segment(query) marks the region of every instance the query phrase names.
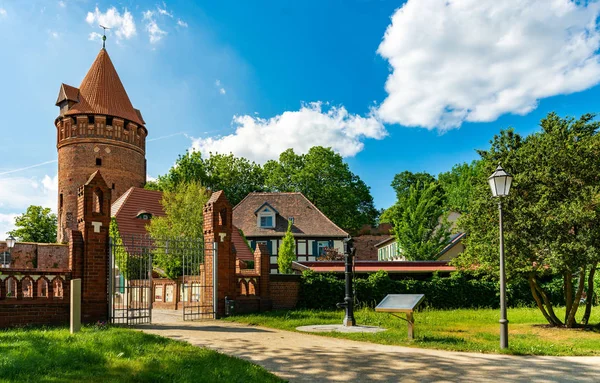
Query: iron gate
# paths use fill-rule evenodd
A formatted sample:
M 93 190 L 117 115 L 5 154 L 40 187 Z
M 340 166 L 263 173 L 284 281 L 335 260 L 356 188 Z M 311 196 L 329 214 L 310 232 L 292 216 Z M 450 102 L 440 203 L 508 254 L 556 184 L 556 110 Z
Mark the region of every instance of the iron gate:
M 217 286 L 216 277 L 216 267 L 217 247 L 215 243 L 208 243 L 200 242 L 193 246 L 189 246 L 185 249 L 181 249 L 182 257 L 182 272 L 180 298 L 180 303 L 183 308 L 183 320 L 188 321 L 204 319 L 215 319 L 215 303 L 217 299 L 215 295 L 216 290 L 212 286 Z M 213 259 L 212 263 L 205 262 L 205 254 L 211 254 Z M 213 275 L 211 279 L 207 274 Z
M 145 236 L 123 236 L 109 239 L 110 246 L 109 269 L 109 321 L 114 324 L 132 325 L 137 324 L 150 323 L 152 315 L 152 242 Z

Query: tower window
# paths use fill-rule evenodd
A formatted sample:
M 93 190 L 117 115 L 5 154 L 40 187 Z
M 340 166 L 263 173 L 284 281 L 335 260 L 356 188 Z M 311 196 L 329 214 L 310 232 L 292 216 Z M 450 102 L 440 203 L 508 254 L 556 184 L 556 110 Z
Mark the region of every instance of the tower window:
M 113 182 L 112 184 L 112 190 L 116 189 L 115 188 L 115 184 Z
M 101 166 L 102 164 L 102 159 L 100 158 L 96 158 L 96 164 L 97 166 Z
M 107 117 L 106 120 L 106 125 L 111 126 L 112 126 L 113 122 L 113 118 L 111 117 Z
M 93 205 L 93 212 L 96 213 L 103 213 L 103 194 L 101 190 L 97 188 L 94 192 Z
M 63 196 L 62 192 L 59 196 L 59 212 L 61 212 L 63 208 Z
M 89 124 L 93 124 L 94 122 L 94 116 L 90 115 L 88 117 L 88 122 Z

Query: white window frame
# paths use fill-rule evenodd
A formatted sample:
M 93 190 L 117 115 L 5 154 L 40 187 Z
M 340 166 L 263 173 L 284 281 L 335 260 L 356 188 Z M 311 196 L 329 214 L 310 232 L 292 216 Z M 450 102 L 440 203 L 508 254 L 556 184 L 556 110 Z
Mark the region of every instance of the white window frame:
M 260 228 L 275 228 L 276 221 L 275 212 L 271 209 L 269 207 L 265 206 L 257 215 L 257 226 Z M 261 218 L 264 217 L 271 217 L 272 221 L 270 226 L 265 226 L 261 225 Z

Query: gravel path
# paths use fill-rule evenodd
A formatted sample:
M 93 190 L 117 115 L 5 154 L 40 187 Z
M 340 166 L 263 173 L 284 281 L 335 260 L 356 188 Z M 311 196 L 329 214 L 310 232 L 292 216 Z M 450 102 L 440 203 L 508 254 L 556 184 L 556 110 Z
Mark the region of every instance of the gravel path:
M 342 381 L 365 382 L 431 382 L 435 381 L 524 382 L 600 382 L 600 357 L 569 357 L 515 356 L 454 352 L 381 345 L 237 324 L 222 321 L 180 322 L 180 315 L 165 313 L 154 313 L 152 325 L 141 327 L 142 331 L 189 342 L 194 345 L 209 348 L 254 362 L 283 378 L 292 382 L 335 382 Z

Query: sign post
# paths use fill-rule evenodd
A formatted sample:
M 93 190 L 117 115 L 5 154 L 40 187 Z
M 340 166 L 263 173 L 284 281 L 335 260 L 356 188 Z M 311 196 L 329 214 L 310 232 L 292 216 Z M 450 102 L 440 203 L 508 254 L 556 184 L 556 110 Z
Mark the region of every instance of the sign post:
M 400 319 L 407 321 L 408 329 L 408 340 L 414 340 L 414 319 L 413 314 L 415 309 L 421 304 L 424 299 L 424 294 L 389 294 L 376 306 L 375 311 L 380 312 L 387 312 L 394 316 L 398 317 Z M 394 313 L 406 313 L 406 318 L 400 317 Z
M 73 334 L 80 331 L 81 325 L 81 279 L 74 279 L 70 281 L 70 333 Z

